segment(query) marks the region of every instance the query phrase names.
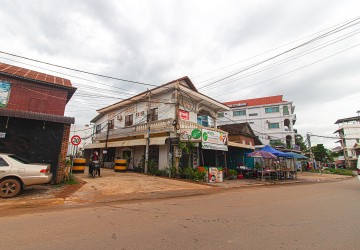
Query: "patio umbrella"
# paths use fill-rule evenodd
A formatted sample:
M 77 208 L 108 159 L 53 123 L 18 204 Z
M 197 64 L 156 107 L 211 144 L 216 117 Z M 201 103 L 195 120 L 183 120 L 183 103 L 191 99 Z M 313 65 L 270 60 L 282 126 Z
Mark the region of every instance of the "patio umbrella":
M 266 147 L 265 145 L 265 147 L 261 149 L 261 151 L 265 151 L 271 153 L 276 156 L 278 157 L 293 158 L 293 156 L 291 154 L 285 153 L 281 151 L 275 149 L 267 145 Z
M 260 157 L 264 159 L 275 159 L 278 157 L 273 154 L 265 151 L 258 150 L 260 151 L 256 151 L 248 154 L 247 156 L 250 157 Z

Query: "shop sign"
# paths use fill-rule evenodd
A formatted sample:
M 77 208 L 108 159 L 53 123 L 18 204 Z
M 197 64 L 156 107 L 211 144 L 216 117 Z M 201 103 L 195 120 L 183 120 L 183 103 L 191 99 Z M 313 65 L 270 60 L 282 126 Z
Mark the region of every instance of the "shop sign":
M 209 167 L 208 177 L 208 181 L 211 182 L 223 182 L 223 173 L 222 168 L 214 167 Z
M 0 132 L 0 138 L 5 138 L 6 137 L 6 133 L 4 132 Z
M 202 133 L 200 129 L 196 128 L 192 128 L 190 129 L 181 129 L 180 134 L 180 139 L 181 141 L 185 141 L 200 142 L 202 139 Z
M 224 151 L 228 151 L 228 146 L 226 145 L 215 144 L 205 143 L 203 141 L 202 145 L 202 149 L 217 150 Z
M 8 102 L 10 91 L 11 86 L 9 82 L 0 80 L 0 108 L 5 108 Z
M 178 145 L 179 143 L 179 138 L 175 137 L 177 138 L 170 138 L 170 144 L 173 145 Z
M 183 120 L 189 120 L 189 113 L 190 112 L 179 109 L 179 113 L 178 111 L 179 115 L 179 118 Z
M 205 149 L 220 150 L 224 151 L 228 151 L 227 143 L 228 141 L 228 133 L 221 132 L 217 131 L 208 130 L 206 129 L 202 129 L 202 148 Z

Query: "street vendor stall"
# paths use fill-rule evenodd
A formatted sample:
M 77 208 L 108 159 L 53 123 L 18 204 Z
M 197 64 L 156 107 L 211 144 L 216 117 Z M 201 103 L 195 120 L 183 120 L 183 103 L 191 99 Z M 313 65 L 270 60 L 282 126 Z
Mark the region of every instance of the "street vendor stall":
M 283 179 L 296 179 L 296 169 L 292 159 L 290 162 L 289 159 L 295 158 L 291 154 L 285 153 L 275 149 L 269 146 L 265 146 L 264 148 L 258 151 L 252 153 L 247 155 L 251 157 L 256 155 L 261 156 L 261 158 L 265 160 L 259 171 L 262 175 L 257 175 L 263 179 L 265 178 L 282 180 Z

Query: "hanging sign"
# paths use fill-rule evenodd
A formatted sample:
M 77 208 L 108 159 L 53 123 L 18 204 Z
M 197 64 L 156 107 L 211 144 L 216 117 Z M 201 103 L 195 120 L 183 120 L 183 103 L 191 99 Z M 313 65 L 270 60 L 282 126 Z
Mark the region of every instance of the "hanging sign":
M 189 120 L 189 113 L 190 112 L 179 109 L 178 114 L 180 119 L 185 120 Z

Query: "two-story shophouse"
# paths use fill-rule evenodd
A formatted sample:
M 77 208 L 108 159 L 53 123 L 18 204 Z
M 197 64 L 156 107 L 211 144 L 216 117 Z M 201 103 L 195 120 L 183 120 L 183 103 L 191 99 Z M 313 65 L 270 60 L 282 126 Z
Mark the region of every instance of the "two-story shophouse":
M 216 165 L 227 149 L 227 133 L 217 128 L 217 117 L 219 112 L 228 111 L 229 107 L 217 101 L 198 92 L 194 85 L 188 77 L 183 77 L 109 106 L 99 109 L 96 117 L 91 121 L 95 127 L 95 134 L 94 143 L 84 146 L 87 152 L 87 157 L 94 150 L 100 152 L 109 168 L 116 158 L 122 158 L 129 159 L 129 169 L 133 169 L 143 162 L 146 149 L 147 139 L 149 139 L 149 159 L 155 160 L 158 165 L 159 169 L 165 169 L 173 164 L 184 165 L 190 164 L 194 166 L 209 165 Z M 183 142 L 192 144 L 192 152 L 186 158 L 179 146 Z M 204 117 L 207 117 L 207 127 L 203 124 Z M 201 126 L 197 121 L 201 121 Z
M 51 171 L 54 175 L 54 182 L 61 182 L 64 173 L 70 126 L 76 120 L 72 117 L 65 117 L 64 114 L 66 105 L 76 90 L 72 85 L 70 80 L 4 63 L 0 63 L 0 152 L 17 154 L 22 157 L 32 162 L 40 162 L 51 164 Z
M 226 102 L 224 104 L 230 107 L 231 111 L 220 112 L 218 124 L 220 125 L 238 123 L 248 122 L 255 133 L 265 145 L 277 146 L 282 144 L 289 148 L 294 148 L 295 144 L 295 137 L 296 131 L 293 127 L 296 121 L 296 116 L 294 112 L 295 107 L 291 101 L 284 101 L 282 95 L 276 95 L 278 96 L 273 96 L 251 99 Z

